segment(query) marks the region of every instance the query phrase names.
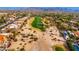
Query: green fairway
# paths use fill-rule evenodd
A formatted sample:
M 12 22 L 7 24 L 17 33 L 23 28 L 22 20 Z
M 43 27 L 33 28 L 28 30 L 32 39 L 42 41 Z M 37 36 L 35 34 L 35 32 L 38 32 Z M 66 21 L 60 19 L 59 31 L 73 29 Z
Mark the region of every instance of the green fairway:
M 32 27 L 40 29 L 42 31 L 46 30 L 45 29 L 45 27 L 43 23 L 42 24 L 42 20 L 41 17 L 37 16 L 35 16 L 34 20 L 31 25 L 32 25 Z

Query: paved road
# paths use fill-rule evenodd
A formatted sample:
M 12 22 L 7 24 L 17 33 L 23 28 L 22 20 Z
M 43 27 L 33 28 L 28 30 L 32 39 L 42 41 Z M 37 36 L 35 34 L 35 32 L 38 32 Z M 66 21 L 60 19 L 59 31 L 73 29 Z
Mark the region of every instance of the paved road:
M 7 23 L 0 26 L 0 30 L 1 29 L 5 27 L 10 24 L 15 23 L 13 22 L 20 20 L 18 19 L 13 20 L 15 21 L 7 22 Z M 23 16 L 23 18 L 24 18 L 24 17 Z M 28 17 L 27 16 L 27 18 L 28 18 Z

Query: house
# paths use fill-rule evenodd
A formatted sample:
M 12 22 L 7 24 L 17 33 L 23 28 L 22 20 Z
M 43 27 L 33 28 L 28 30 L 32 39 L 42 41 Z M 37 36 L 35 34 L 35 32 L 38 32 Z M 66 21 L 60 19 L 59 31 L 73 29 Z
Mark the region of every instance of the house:
M 74 33 L 78 38 L 79 36 L 79 31 L 77 31 L 75 32 Z
M 0 42 L 3 42 L 4 40 L 4 35 L 0 35 Z
M 19 27 L 15 24 L 12 24 L 8 27 L 11 29 L 15 28 L 16 29 Z

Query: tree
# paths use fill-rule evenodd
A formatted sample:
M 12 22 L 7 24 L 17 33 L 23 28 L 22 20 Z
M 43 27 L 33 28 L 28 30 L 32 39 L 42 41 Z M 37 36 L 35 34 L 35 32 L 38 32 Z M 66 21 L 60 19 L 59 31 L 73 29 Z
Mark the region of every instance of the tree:
M 75 49 L 73 45 L 72 46 L 72 41 L 70 40 L 66 40 L 67 45 L 69 49 L 69 50 L 74 51 L 75 51 Z

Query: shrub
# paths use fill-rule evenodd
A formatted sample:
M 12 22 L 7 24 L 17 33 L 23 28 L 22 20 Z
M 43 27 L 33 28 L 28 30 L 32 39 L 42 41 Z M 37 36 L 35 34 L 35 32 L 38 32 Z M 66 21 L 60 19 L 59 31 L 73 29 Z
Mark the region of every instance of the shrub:
M 55 46 L 55 50 L 58 51 L 63 51 L 65 50 L 61 47 L 57 46 Z

